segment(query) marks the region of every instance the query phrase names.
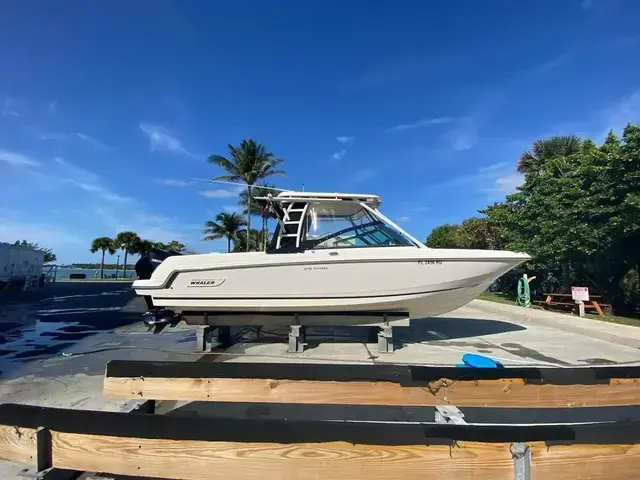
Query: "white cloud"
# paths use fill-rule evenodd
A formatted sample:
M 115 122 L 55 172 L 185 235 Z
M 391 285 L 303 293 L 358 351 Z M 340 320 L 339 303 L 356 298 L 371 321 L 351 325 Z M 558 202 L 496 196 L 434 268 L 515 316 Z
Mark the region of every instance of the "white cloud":
M 36 138 L 40 140 L 47 141 L 54 141 L 65 142 L 70 140 L 70 136 L 68 134 L 60 133 L 41 133 L 36 135 Z
M 62 182 L 73 185 L 87 192 L 95 194 L 107 201 L 115 203 L 128 203 L 134 200 L 130 197 L 122 196 L 112 191 L 103 185 L 101 183 L 99 176 L 94 173 L 82 168 L 76 166 L 59 158 L 55 158 L 54 161 L 59 167 L 59 172 L 57 172 Z
M 110 208 L 98 208 L 94 211 L 103 221 L 109 231 L 108 235 L 115 236 L 118 232 L 125 231 L 135 231 L 141 238 L 154 241 L 168 242 L 172 240 L 178 240 L 186 243 L 198 241 L 199 237 L 201 226 L 189 225 L 180 225 L 178 219 L 166 217 L 162 215 L 158 215 L 142 210 L 132 210 L 128 208 L 115 211 Z M 169 224 L 173 228 L 168 228 Z
M 591 0 L 582 0 L 582 2 L 580 4 L 580 8 L 583 10 L 589 10 L 593 5 L 593 1 Z
M 406 216 L 402 216 L 397 219 L 398 222 L 406 222 L 410 221 L 410 217 Z
M 347 151 L 344 149 L 340 151 L 333 154 L 332 155 L 332 159 L 335 160 L 341 160 L 346 155 Z
M 440 183 L 429 185 L 427 187 L 427 192 L 435 192 L 456 187 L 461 187 L 470 193 L 485 194 L 492 200 L 515 192 L 517 187 L 524 183 L 524 179 L 522 175 L 516 171 L 516 167 L 514 163 L 501 162 L 487 167 L 482 167 L 473 172 L 446 180 Z
M 502 195 L 508 195 L 515 192 L 517 187 L 521 186 L 524 182 L 524 178 L 522 174 L 518 173 L 512 173 L 495 178 L 494 183 L 492 188 L 487 191 L 491 192 L 498 193 Z
M 452 149 L 456 151 L 463 151 L 471 149 L 478 142 L 478 134 L 476 122 L 472 117 L 465 117 L 457 121 L 455 126 L 445 134 L 445 138 L 449 143 Z
M 139 126 L 140 130 L 148 137 L 150 151 L 159 151 L 163 150 L 182 155 L 193 157 L 195 157 L 195 155 L 188 151 L 177 138 L 170 133 L 166 128 L 158 125 L 146 124 L 144 123 Z
M 10 99 L 6 99 L 4 102 L 3 107 L 1 113 L 2 116 L 19 116 L 19 114 L 16 110 L 14 101 Z
M 189 185 L 190 183 L 183 180 L 171 179 L 161 179 L 163 180 L 158 180 L 158 183 L 168 186 L 173 187 L 185 187 Z
M 604 112 L 604 128 L 601 129 L 598 140 L 603 141 L 610 130 L 614 130 L 617 134 L 621 134 L 625 126 L 629 123 L 636 123 L 640 121 L 640 91 L 636 91 L 627 96 L 622 99 L 612 107 Z
M 57 109 L 58 103 L 57 101 L 52 101 L 48 103 L 47 107 L 47 111 L 49 115 L 55 115 Z
M 110 150 L 110 148 L 102 142 L 94 137 L 78 132 L 72 134 L 56 132 L 46 132 L 44 133 L 40 133 L 36 135 L 37 139 L 45 141 L 66 142 L 70 142 L 77 140 L 88 143 L 97 150 Z
M 4 162 L 14 167 L 19 166 L 38 166 L 42 164 L 28 156 L 15 152 L 0 149 L 0 162 Z
M 387 132 L 395 132 L 413 129 L 425 127 L 435 125 L 451 123 L 455 120 L 453 117 L 438 117 L 436 118 L 431 118 L 419 120 L 415 122 L 407 124 L 400 124 L 385 130 Z
M 357 171 L 351 176 L 351 181 L 355 183 L 359 183 L 367 181 L 371 179 L 377 175 L 377 172 L 373 169 L 368 168 L 364 168 Z
M 75 132 L 75 136 L 81 140 L 90 144 L 96 148 L 100 150 L 109 150 L 109 147 L 107 146 L 99 140 L 91 136 L 79 132 Z
M 491 164 L 487 166 L 481 167 L 479 169 L 480 172 L 490 172 L 495 170 L 502 169 L 512 164 L 505 162 L 500 162 L 498 163 Z
M 24 239 L 32 242 L 36 242 L 43 246 L 54 249 L 58 246 L 64 246 L 70 244 L 82 244 L 84 240 L 66 229 L 56 225 L 38 223 L 22 222 L 9 219 L 4 219 L 0 218 L 0 238 L 7 241 L 11 242 Z
M 232 198 L 238 196 L 238 190 L 216 189 L 210 189 L 204 190 L 199 192 L 199 194 L 207 198 Z
M 337 136 L 336 139 L 339 143 L 346 144 L 350 142 L 355 140 L 356 137 L 354 136 Z

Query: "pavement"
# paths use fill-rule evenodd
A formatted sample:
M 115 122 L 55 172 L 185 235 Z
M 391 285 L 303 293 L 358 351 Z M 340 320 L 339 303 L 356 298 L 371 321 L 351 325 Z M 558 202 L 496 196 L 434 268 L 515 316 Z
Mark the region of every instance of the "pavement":
M 102 396 L 102 385 L 105 363 L 113 359 L 207 361 L 211 358 L 194 352 L 195 330 L 190 327 L 175 327 L 155 336 L 140 322 L 145 306 L 126 282 L 60 282 L 46 292 L 34 292 L 32 297 L 22 295 L 14 299 L 0 298 L 0 401 L 61 407 L 118 411 L 129 411 L 139 402 L 107 399 Z M 360 327 L 328 327 L 308 329 L 308 348 L 301 354 L 286 354 L 288 329 L 266 330 L 261 338 L 245 338 L 216 357 L 215 361 L 246 362 L 268 361 L 272 362 L 407 363 L 450 365 L 459 363 L 464 353 L 480 353 L 499 360 L 508 366 L 544 365 L 557 367 L 620 364 L 640 364 L 640 328 L 478 300 L 444 316 L 412 321 L 412 327 L 394 329 L 395 353 L 379 354 L 376 344 L 367 344 L 367 329 Z M 0 479 L 23 478 L 17 475 L 24 465 L 0 461 Z

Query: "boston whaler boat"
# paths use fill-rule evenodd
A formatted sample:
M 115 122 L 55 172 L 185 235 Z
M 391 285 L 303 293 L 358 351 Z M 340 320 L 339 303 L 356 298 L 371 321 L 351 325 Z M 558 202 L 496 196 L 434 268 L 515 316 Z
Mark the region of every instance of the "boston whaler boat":
M 464 305 L 480 294 L 500 276 L 530 258 L 527 254 L 502 251 L 428 248 L 378 211 L 382 199 L 374 195 L 298 192 L 285 191 L 277 195 L 260 198 L 279 221 L 267 252 L 182 255 L 164 252 L 153 252 L 139 261 L 136 267 L 139 279 L 132 284 L 137 294 L 143 295 L 156 318 L 180 318 L 190 324 L 229 325 L 262 325 L 278 323 L 292 324 L 292 315 L 303 324 L 376 324 L 383 313 L 407 326 L 410 318 L 422 318 L 446 313 Z

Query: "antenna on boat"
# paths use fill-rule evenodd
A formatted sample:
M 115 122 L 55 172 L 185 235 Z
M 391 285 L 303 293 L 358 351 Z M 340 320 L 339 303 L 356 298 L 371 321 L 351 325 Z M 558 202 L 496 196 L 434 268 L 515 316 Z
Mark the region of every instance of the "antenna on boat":
M 305 185 L 303 182 L 302 187 L 302 192 L 306 191 L 305 190 Z
M 247 185 L 243 183 L 224 181 L 201 178 L 192 177 L 191 180 L 202 181 L 212 183 L 217 183 L 233 185 L 239 186 L 246 187 Z M 264 189 L 279 191 L 288 191 L 291 189 L 286 189 L 273 187 L 269 187 L 260 185 L 253 185 L 254 187 L 258 187 Z

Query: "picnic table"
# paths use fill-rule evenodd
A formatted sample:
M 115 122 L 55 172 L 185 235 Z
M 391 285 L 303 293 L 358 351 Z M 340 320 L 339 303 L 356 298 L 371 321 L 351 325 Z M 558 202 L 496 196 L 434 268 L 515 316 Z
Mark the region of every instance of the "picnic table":
M 552 307 L 556 307 L 560 309 L 568 309 L 572 311 L 578 307 L 578 305 L 573 299 L 571 293 L 542 293 L 547 298 L 543 300 L 534 301 L 535 304 L 539 304 L 545 309 L 551 309 Z M 594 310 L 601 316 L 605 317 L 604 309 L 608 309 L 612 306 L 609 304 L 601 303 L 596 300 L 602 297 L 598 295 L 589 295 L 589 302 L 584 302 L 584 308 L 587 310 Z

